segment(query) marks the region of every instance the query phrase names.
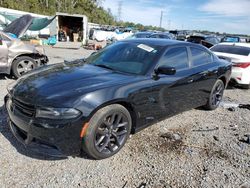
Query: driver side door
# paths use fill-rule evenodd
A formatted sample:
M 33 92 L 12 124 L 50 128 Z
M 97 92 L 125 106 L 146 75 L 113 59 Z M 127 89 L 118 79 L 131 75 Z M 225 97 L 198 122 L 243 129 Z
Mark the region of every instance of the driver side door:
M 172 116 L 179 113 L 193 108 L 193 100 L 195 100 L 194 91 L 195 89 L 193 81 L 193 72 L 190 63 L 188 49 L 184 46 L 178 47 L 172 47 L 168 49 L 161 59 L 157 67 L 162 66 L 174 67 L 176 70 L 176 74 L 172 75 L 158 75 L 158 79 L 154 81 L 152 88 L 152 96 L 155 100 L 153 113 L 155 119 L 160 120 L 164 118 Z

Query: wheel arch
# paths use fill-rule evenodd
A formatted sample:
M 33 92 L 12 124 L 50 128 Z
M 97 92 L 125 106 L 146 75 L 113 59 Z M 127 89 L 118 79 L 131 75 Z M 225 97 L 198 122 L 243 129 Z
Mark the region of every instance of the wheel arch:
M 17 54 L 12 60 L 11 64 L 18 58 L 22 57 L 27 56 L 34 59 L 36 62 L 35 58 L 37 58 L 41 56 L 40 54 L 34 53 L 20 53 L 22 54 Z
M 219 80 L 220 80 L 224 83 L 225 89 L 227 85 L 227 80 L 225 76 L 221 76 L 220 78 L 219 76 Z
M 136 133 L 135 132 L 136 127 L 137 123 L 137 114 L 135 110 L 135 109 L 131 103 L 132 102 L 130 102 L 125 99 L 118 99 L 114 100 L 108 101 L 100 105 L 93 110 L 90 114 L 88 119 L 90 119 L 97 111 L 106 106 L 114 104 L 118 104 L 122 106 L 127 109 L 130 114 L 132 121 L 131 135 L 132 134 Z

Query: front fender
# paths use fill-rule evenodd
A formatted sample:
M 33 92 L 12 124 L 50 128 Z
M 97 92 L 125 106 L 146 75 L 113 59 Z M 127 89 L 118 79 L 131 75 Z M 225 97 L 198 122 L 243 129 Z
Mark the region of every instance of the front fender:
M 128 95 L 127 97 L 126 93 L 121 92 L 119 89 L 111 88 L 107 88 L 105 89 L 104 89 L 88 93 L 83 96 L 77 101 L 76 102 L 74 106 L 78 109 L 82 111 L 84 116 L 86 117 L 90 116 L 98 110 L 103 107 L 111 104 L 118 103 L 128 103 L 132 105 L 133 105 L 131 101 L 128 100 Z

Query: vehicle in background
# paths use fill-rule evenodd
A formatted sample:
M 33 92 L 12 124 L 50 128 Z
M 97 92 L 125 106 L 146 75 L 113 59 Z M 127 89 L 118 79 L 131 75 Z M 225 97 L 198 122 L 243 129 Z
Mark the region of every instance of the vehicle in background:
M 250 44 L 248 43 L 232 43 L 226 42 L 228 43 L 221 43 L 214 46 L 211 49 L 219 58 L 227 60 L 232 62 L 232 68 L 231 81 L 244 88 L 249 89 L 250 87 Z
M 27 30 L 32 23 L 33 17 L 29 15 L 24 15 L 14 21 L 5 28 L 4 31 L 0 31 L 0 73 L 11 74 L 18 78 L 29 71 L 39 66 L 46 64 L 48 61 L 47 57 L 42 46 L 37 46 L 30 44 L 25 43 L 19 39 Z
M 132 35 L 133 36 L 128 37 L 128 39 L 139 38 L 148 38 L 151 34 L 152 36 L 153 32 L 138 32 Z
M 72 62 L 53 65 L 39 69 L 25 75 L 15 83 L 8 87 L 8 94 L 5 98 L 5 103 L 10 120 L 10 127 L 17 140 L 37 152 L 58 156 L 78 155 L 83 149 L 91 158 L 100 159 L 109 157 L 117 153 L 124 145 L 130 135 L 166 118 L 185 111 L 202 106 L 209 110 L 217 109 L 222 99 L 224 90 L 229 80 L 231 71 L 231 63 L 221 60 L 206 48 L 200 45 L 172 40 L 154 39 L 135 39 L 119 41 L 93 54 L 82 63 L 76 63 Z
M 186 36 L 193 34 L 192 33 L 192 31 L 186 30 L 171 30 L 168 32 L 174 35 L 176 40 L 185 41 L 186 40 Z
M 197 35 L 196 35 L 191 35 L 187 37 L 186 41 L 194 43 L 200 44 L 208 48 L 209 48 L 220 42 L 218 38 L 214 36 Z
M 148 38 L 152 38 L 165 39 L 174 39 L 176 38 L 172 35 L 174 34 L 166 33 L 155 33 L 151 34 Z
M 222 42 L 228 42 L 239 43 L 237 42 L 244 43 L 249 42 L 249 39 L 246 37 L 232 36 L 226 36 L 222 38 L 221 41 Z
M 132 35 L 127 37 L 126 39 L 130 39 L 145 38 L 149 38 L 153 33 L 154 32 L 150 32 L 144 31 L 146 32 L 137 32 L 133 34 Z M 106 41 L 107 46 L 108 45 L 110 45 L 118 41 L 117 39 L 113 38 L 109 39 Z

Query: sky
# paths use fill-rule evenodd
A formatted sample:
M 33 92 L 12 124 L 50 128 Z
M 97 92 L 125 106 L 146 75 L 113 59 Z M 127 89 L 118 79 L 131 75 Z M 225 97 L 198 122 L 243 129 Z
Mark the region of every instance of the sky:
M 250 0 L 154 0 L 104 0 L 101 5 L 106 9 L 110 8 L 114 16 L 118 16 L 118 7 L 119 1 L 122 1 L 121 18 L 122 21 L 129 21 L 146 25 L 160 26 L 161 11 L 163 11 L 162 26 L 166 29 L 172 29 L 207 30 L 217 32 L 222 32 L 240 34 L 250 34 Z

